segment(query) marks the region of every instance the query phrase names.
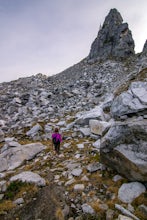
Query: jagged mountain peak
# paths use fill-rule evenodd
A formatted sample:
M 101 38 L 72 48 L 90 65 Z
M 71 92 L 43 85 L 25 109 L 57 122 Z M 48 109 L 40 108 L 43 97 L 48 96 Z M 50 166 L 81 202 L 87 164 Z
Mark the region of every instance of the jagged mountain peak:
M 122 24 L 123 20 L 122 16 L 121 15 L 118 11 L 118 10 L 114 8 L 115 9 L 111 9 L 108 15 L 106 16 L 103 26 L 109 25 L 110 23 L 113 24 L 118 25 Z
M 103 25 L 101 29 L 99 30 L 98 35 L 94 41 L 91 46 L 91 49 L 88 58 L 89 60 L 94 62 L 98 60 L 104 60 L 111 59 L 120 60 L 125 59 L 135 54 L 134 49 L 134 41 L 132 37 L 131 31 L 129 30 L 128 25 L 127 23 L 123 23 L 122 24 L 123 20 L 119 12 L 115 9 L 111 9 L 109 13 L 106 17 Z

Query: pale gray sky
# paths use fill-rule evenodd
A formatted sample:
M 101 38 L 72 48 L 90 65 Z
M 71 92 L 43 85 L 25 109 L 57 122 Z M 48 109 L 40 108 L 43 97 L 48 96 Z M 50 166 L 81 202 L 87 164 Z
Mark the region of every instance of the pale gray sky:
M 0 0 L 0 82 L 15 80 L 21 77 L 25 77 L 41 73 L 48 75 L 52 75 L 58 73 L 75 64 L 88 55 L 92 43 L 96 37 L 99 29 L 100 24 L 103 24 L 104 20 L 111 8 L 115 8 L 119 11 L 123 18 L 123 22 L 127 22 L 132 33 L 135 44 L 135 52 L 141 52 L 146 39 L 147 39 L 147 30 L 146 26 L 147 22 L 147 0 L 84 0 Z

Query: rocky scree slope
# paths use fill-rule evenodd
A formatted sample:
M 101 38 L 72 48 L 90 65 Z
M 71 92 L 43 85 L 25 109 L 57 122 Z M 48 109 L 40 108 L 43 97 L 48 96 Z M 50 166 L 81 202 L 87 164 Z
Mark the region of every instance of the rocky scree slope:
M 142 53 L 135 55 L 133 51 L 134 43 L 128 25 L 122 23 L 121 14 L 113 8 L 106 18 L 104 24 L 92 46 L 89 56 L 77 64 L 54 76 L 48 77 L 41 74 L 0 84 L 0 139 L 1 143 L 0 162 L 0 196 L 1 200 L 0 207 L 1 219 L 85 219 L 116 219 L 123 219 L 120 213 L 134 219 L 145 219 L 146 213 L 146 169 L 147 165 L 146 154 L 146 132 L 147 86 L 146 82 L 147 70 L 147 41 L 145 44 Z M 55 126 L 59 126 L 64 138 L 60 156 L 54 155 L 51 144 L 51 134 Z M 133 182 L 129 184 L 128 180 Z M 19 182 L 27 182 L 22 184 Z M 118 174 L 124 177 L 117 176 Z

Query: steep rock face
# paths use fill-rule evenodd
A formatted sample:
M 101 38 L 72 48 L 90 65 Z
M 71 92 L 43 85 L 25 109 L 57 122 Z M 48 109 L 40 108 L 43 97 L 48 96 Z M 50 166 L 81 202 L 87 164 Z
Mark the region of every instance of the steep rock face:
M 147 56 L 147 39 L 146 41 L 143 48 L 142 55 L 143 55 Z
M 102 28 L 99 30 L 98 35 L 92 44 L 89 56 L 90 61 L 92 59 L 104 60 L 110 58 L 120 59 L 129 57 L 134 54 L 134 41 L 133 41 L 131 32 L 128 27 L 128 23 L 122 23 L 123 20 L 119 12 L 115 9 L 111 9 L 103 24 Z

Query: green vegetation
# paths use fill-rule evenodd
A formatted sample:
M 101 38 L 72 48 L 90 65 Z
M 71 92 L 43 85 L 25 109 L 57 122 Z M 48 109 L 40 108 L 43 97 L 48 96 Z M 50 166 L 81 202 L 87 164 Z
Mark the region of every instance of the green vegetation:
M 15 182 L 10 183 L 10 185 L 9 185 L 5 194 L 5 199 L 11 199 L 11 201 L 20 190 L 20 188 L 28 185 L 29 184 L 18 181 L 15 181 Z

